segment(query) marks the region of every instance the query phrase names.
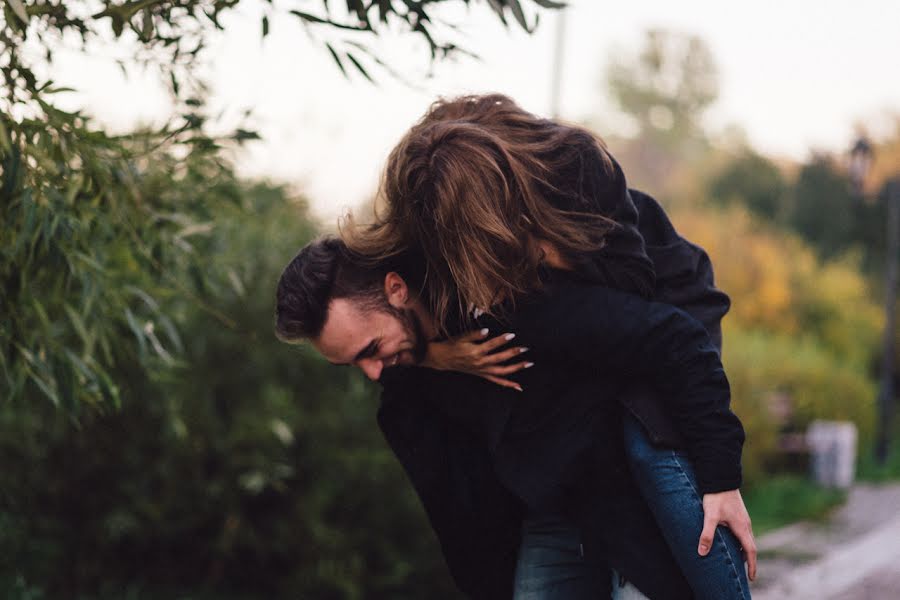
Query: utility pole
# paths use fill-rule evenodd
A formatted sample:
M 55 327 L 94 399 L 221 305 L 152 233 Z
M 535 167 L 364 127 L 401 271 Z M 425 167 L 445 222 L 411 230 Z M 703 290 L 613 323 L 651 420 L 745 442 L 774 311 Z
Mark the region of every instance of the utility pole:
M 550 109 L 551 116 L 555 119 L 559 118 L 560 114 L 560 100 L 564 59 L 564 51 L 566 28 L 567 8 L 561 8 L 557 10 L 557 25 L 551 76 L 551 86 Z
M 898 275 L 898 252 L 900 252 L 900 175 L 885 183 L 885 200 L 887 204 L 887 239 L 885 288 L 885 327 L 883 345 L 883 359 L 881 373 L 881 381 L 878 408 L 878 429 L 876 443 L 876 458 L 879 464 L 884 465 L 888 456 L 893 418 L 895 349 L 896 329 L 896 310 Z
M 886 224 L 887 230 L 885 264 L 885 320 L 880 387 L 877 406 L 875 453 L 876 462 L 880 465 L 886 464 L 890 446 L 893 421 L 894 386 L 897 324 L 896 311 L 900 246 L 900 173 L 884 183 L 883 191 L 887 212 Z M 865 193 L 865 180 L 873 160 L 872 145 L 862 136 L 850 150 L 849 174 L 856 194 L 862 198 Z

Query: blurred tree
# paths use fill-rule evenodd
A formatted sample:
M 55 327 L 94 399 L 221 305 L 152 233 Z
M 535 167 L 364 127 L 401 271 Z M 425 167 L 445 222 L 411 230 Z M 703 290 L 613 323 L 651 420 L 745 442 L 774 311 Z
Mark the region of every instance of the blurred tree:
M 307 346 L 287 347 L 272 336 L 272 292 L 285 261 L 317 231 L 302 201 L 288 197 L 282 188 L 201 178 L 204 159 L 189 155 L 185 168 L 197 178 L 172 182 L 169 163 L 152 164 L 137 184 L 142 195 L 182 188 L 201 194 L 197 182 L 208 184 L 203 200 L 216 208 L 216 228 L 190 239 L 195 252 L 206 257 L 204 283 L 210 305 L 205 307 L 180 294 L 165 298 L 165 308 L 179 323 L 184 346 L 180 362 L 151 378 L 130 346 L 117 343 L 109 376 L 121 386 L 122 408 L 107 414 L 87 411 L 76 428 L 49 403 L 34 401 L 34 390 L 0 404 L 0 522 L 0 595 L 18 599 L 41 593 L 43 598 L 240 599 L 261 598 L 404 599 L 457 597 L 424 514 L 401 469 L 374 426 L 375 389 L 355 370 L 332 367 Z M 231 323 L 224 325 L 210 311 L 229 315 Z
M 770 223 L 753 216 L 743 206 L 735 205 L 723 211 L 697 210 L 679 210 L 673 215 L 679 230 L 689 239 L 707 249 L 715 266 L 717 284 L 733 298 L 733 305 L 725 321 L 746 330 L 765 331 L 780 335 L 809 337 L 845 362 L 852 363 L 865 374 L 877 349 L 883 318 L 871 284 L 861 272 L 859 253 L 848 253 L 827 261 L 820 258 L 810 245 Z
M 732 160 L 714 177 L 709 186 L 709 195 L 714 202 L 725 205 L 735 202 L 742 203 L 759 216 L 778 222 L 786 215 L 785 194 L 788 186 L 784 177 L 776 165 L 750 148 L 746 148 Z
M 813 244 L 824 257 L 831 257 L 845 250 L 855 241 L 862 209 L 861 200 L 853 195 L 851 183 L 847 175 L 827 155 L 817 155 L 808 163 L 802 167 L 792 191 L 792 208 L 789 218 L 789 224 L 799 233 Z
M 624 165 L 631 181 L 662 196 L 670 195 L 679 172 L 702 157 L 710 148 L 702 123 L 703 114 L 718 96 L 718 77 L 714 59 L 706 43 L 700 37 L 663 30 L 651 30 L 646 33 L 642 49 L 636 56 L 618 56 L 608 63 L 605 75 L 613 101 L 622 113 L 632 121 L 637 130 L 637 135 L 614 144 L 616 155 Z
M 703 137 L 702 114 L 718 96 L 718 77 L 714 59 L 706 43 L 700 37 L 661 30 L 648 30 L 643 47 L 638 56 L 614 58 L 607 67 L 607 80 L 613 98 L 620 110 L 633 119 L 640 129 L 640 135 L 665 145 L 684 144 L 686 140 Z
M 768 461 L 777 450 L 777 434 L 782 424 L 768 407 L 773 394 L 786 394 L 791 404 L 795 425 L 801 430 L 815 418 L 852 420 L 859 426 L 863 448 L 873 439 L 875 387 L 871 368 L 879 346 L 879 339 L 884 320 L 872 287 L 861 272 L 859 256 L 852 253 L 824 262 L 804 240 L 750 214 L 744 206 L 734 205 L 722 211 L 698 210 L 679 210 L 672 216 L 681 234 L 707 249 L 715 266 L 717 285 L 732 297 L 732 308 L 724 321 L 724 361 L 732 388 L 733 404 L 753 442 L 746 445 L 743 460 L 748 484 L 762 479 Z

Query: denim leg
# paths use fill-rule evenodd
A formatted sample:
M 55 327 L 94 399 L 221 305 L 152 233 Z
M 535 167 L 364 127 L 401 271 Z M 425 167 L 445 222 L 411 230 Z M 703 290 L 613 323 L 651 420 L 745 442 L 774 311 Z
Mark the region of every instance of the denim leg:
M 692 465 L 683 452 L 657 447 L 650 442 L 642 426 L 629 414 L 624 419 L 626 453 L 632 473 L 680 567 L 698 600 L 723 600 L 736 599 L 747 600 L 751 597 L 739 544 L 730 530 L 723 526 L 717 527 L 712 548 L 706 557 L 699 556 L 697 549 L 703 526 L 702 498 L 699 493 Z
M 580 531 L 562 516 L 552 515 L 527 517 L 523 524 L 522 539 L 515 576 L 514 600 L 598 600 L 610 597 L 609 581 L 610 575 L 608 569 L 600 573 L 583 558 Z

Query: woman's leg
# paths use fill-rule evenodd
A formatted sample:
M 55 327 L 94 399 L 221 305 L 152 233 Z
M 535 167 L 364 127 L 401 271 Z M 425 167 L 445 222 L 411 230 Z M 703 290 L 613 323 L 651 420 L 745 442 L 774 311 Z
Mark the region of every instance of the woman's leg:
M 641 425 L 630 415 L 625 415 L 624 422 L 626 451 L 633 476 L 648 504 L 677 562 L 698 600 L 721 600 L 736 599 L 747 600 L 751 597 L 739 544 L 729 528 L 721 526 L 717 528 L 713 545 L 707 556 L 701 556 L 696 552 L 703 525 L 702 498 L 699 493 L 693 468 L 683 452 L 656 447 L 649 440 Z
M 579 529 L 561 515 L 542 515 L 527 517 L 523 523 L 522 540 L 515 576 L 514 600 L 596 600 L 610 598 L 610 574 L 608 570 L 601 572 L 584 560 Z

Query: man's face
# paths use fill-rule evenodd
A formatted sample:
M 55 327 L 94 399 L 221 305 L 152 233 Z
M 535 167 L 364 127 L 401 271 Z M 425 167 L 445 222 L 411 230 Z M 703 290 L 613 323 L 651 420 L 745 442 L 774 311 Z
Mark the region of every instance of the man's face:
M 330 302 L 326 320 L 320 335 L 311 342 L 323 356 L 334 364 L 358 366 L 371 380 L 378 380 L 384 368 L 399 365 L 414 365 L 423 358 L 428 344 L 420 320 L 410 308 L 395 306 L 385 301 L 384 305 L 373 307 L 354 299 L 338 298 Z

